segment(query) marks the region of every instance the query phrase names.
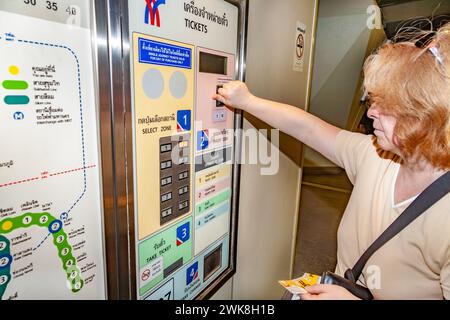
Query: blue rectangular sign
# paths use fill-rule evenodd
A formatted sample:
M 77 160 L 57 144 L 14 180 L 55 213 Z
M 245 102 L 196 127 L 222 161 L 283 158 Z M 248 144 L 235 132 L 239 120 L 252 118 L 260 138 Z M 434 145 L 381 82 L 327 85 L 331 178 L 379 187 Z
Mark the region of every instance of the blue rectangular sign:
M 188 48 L 145 39 L 139 38 L 138 42 L 139 56 L 139 62 L 144 63 L 188 69 L 192 69 L 192 50 Z
M 180 245 L 190 239 L 190 222 L 187 222 L 176 229 L 177 243 L 177 245 Z
M 177 130 L 178 132 L 189 131 L 191 130 L 191 111 L 189 110 L 178 110 L 177 113 Z
M 194 264 L 189 267 L 188 268 L 186 272 L 186 285 L 187 285 L 191 284 L 194 280 L 198 278 L 198 262 L 197 260 Z

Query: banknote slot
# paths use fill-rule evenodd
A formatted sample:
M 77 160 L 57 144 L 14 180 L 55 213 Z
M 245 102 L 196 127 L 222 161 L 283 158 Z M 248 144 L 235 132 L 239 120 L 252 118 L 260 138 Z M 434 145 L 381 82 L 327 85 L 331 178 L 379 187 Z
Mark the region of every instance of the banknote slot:
M 222 244 L 219 245 L 219 246 L 210 253 L 204 257 L 204 282 L 208 280 L 217 270 L 221 268 L 222 262 Z

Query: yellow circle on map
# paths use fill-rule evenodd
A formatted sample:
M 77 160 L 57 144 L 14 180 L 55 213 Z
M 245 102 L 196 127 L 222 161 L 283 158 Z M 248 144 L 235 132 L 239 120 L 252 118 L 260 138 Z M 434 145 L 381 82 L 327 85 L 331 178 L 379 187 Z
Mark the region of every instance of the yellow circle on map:
M 14 224 L 10 221 L 7 221 L 2 224 L 2 229 L 5 231 L 7 231 L 11 229 L 13 225 Z
M 16 66 L 10 66 L 9 71 L 12 75 L 17 75 L 19 72 L 19 68 Z

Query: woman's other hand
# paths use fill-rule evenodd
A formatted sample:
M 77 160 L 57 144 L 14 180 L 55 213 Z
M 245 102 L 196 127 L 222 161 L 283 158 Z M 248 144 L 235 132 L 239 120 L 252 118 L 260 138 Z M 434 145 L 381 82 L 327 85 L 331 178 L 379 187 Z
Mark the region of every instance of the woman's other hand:
M 238 81 L 233 81 L 224 84 L 223 87 L 218 90 L 218 94 L 213 95 L 213 99 L 217 100 L 221 102 L 230 107 L 241 109 L 247 111 L 248 107 L 250 106 L 251 102 L 255 97 L 250 93 L 245 83 Z
M 300 294 L 301 300 L 361 300 L 352 294 L 347 290 L 341 286 L 324 284 L 319 284 L 311 286 L 305 288 L 308 293 Z

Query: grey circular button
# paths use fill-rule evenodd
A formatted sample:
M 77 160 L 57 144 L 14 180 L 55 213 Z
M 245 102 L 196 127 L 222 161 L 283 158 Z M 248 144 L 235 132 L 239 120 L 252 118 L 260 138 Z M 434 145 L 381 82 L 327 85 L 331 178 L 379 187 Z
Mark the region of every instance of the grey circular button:
M 155 69 L 148 69 L 150 70 L 146 71 L 143 77 L 142 82 L 142 86 L 145 93 L 148 98 L 152 99 L 157 99 L 162 95 L 164 88 L 164 81 L 163 76 L 159 70 Z
M 187 89 L 187 81 L 186 77 L 183 73 L 179 71 L 174 71 L 171 77 L 169 85 L 172 96 L 176 98 L 176 99 L 180 99 L 184 97 L 186 93 Z

